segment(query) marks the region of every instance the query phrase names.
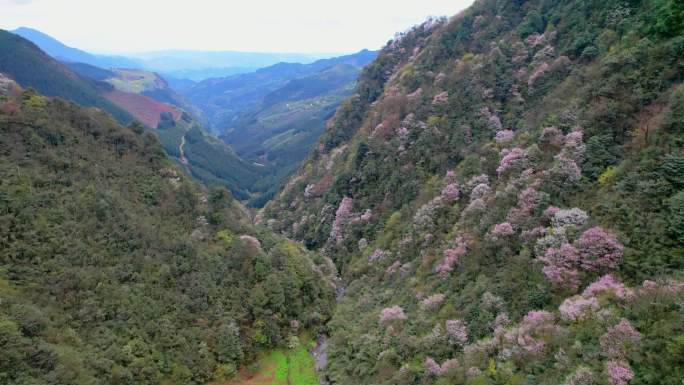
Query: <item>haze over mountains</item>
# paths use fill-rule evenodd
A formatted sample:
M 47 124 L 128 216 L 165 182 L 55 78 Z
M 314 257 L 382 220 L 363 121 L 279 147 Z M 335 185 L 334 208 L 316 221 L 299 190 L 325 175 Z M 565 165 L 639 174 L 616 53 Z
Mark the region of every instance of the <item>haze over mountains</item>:
M 333 54 L 276 53 L 241 52 L 231 51 L 206 51 L 170 50 L 127 54 L 123 56 L 102 55 L 89 53 L 66 45 L 46 34 L 28 27 L 21 27 L 11 31 L 31 41 L 47 53 L 60 61 L 85 63 L 105 68 L 120 68 L 143 69 L 160 73 L 169 77 L 197 81 L 212 77 L 218 77 L 253 71 L 280 62 L 308 63 L 323 58 L 337 56 Z
M 197 83 L 190 79 L 164 78 L 160 74 L 147 70 L 151 61 L 168 70 L 195 71 L 193 65 L 203 70 L 205 64 L 231 63 L 229 73 L 242 65 L 258 65 L 278 59 L 312 59 L 313 55 L 290 54 L 286 55 L 219 52 L 169 51 L 142 55 L 143 59 L 95 55 L 65 45 L 45 34 L 29 28 L 21 28 L 13 32 L 25 37 L 60 61 L 54 66 L 66 67 L 75 73 L 70 77 L 86 82 L 101 103 L 114 103 L 108 110 L 113 113 L 128 112 L 120 121 L 126 123 L 133 118 L 156 131 L 167 153 L 178 160 L 191 175 L 205 183 L 227 185 L 238 199 L 250 201 L 250 205 L 261 206 L 272 197 L 285 179 L 296 169 L 324 128 L 325 124 L 342 100 L 350 95 L 360 70 L 375 58 L 376 52 L 364 50 L 355 54 L 317 60 L 310 64 L 281 62 L 252 72 L 246 67 L 239 67 L 248 73 L 202 80 Z M 35 83 L 19 81 L 24 87 Z M 46 92 L 47 96 L 67 96 Z M 212 138 L 210 134 L 216 135 L 224 141 Z

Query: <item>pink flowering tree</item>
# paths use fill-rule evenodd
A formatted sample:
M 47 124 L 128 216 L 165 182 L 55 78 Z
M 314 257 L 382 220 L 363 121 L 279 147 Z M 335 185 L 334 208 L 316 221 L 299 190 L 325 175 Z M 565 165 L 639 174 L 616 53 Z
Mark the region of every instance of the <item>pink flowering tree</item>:
M 376 249 L 370 254 L 368 259 L 371 264 L 380 262 L 386 259 L 390 254 L 390 252 L 386 250 L 380 249 Z
M 583 321 L 589 318 L 594 311 L 598 310 L 600 306 L 599 302 L 595 297 L 585 298 L 581 296 L 575 296 L 565 300 L 560 306 L 559 310 L 561 317 L 564 321 L 571 322 Z
M 501 130 L 496 133 L 495 137 L 495 141 L 499 144 L 505 144 L 510 142 L 514 139 L 515 135 L 514 131 L 510 130 Z
M 494 226 L 490 233 L 492 239 L 497 240 L 502 239 L 515 234 L 515 230 L 510 222 L 504 222 Z
M 460 186 L 456 183 L 448 183 L 442 190 L 440 195 L 443 201 L 448 204 L 452 203 L 459 199 L 460 193 Z
M 545 254 L 536 258 L 544 264 L 542 272 L 557 288 L 574 292 L 578 289 L 580 281 L 580 275 L 577 267 L 579 260 L 579 256 L 575 247 L 565 242 L 559 248 L 549 247 Z
M 584 226 L 588 219 L 587 213 L 582 210 L 578 208 L 573 208 L 571 209 L 565 209 L 557 210 L 554 214 L 551 220 L 552 226 L 558 228 L 563 228 L 574 227 L 578 228 Z
M 422 300 L 421 305 L 421 309 L 428 311 L 434 311 L 438 309 L 443 303 L 446 297 L 441 293 L 437 293 L 439 294 L 434 294 Z
M 441 277 L 445 277 L 455 268 L 458 263 L 459 259 L 466 253 L 466 247 L 462 244 L 456 245 L 456 247 L 444 250 L 443 254 L 444 256 L 441 262 L 435 267 L 434 272 Z
M 353 211 L 353 202 L 352 198 L 344 197 L 335 213 L 335 218 L 333 222 L 330 234 L 330 239 L 334 244 L 338 245 L 343 242 L 345 229 L 351 220 L 353 216 L 352 209 Z
M 601 336 L 600 343 L 603 354 L 609 358 L 614 359 L 618 358 L 622 359 L 626 358 L 633 351 L 637 349 L 641 341 L 642 336 L 631 324 L 627 319 L 622 318 L 619 323 L 609 328 L 605 334 Z
M 425 361 L 425 366 L 427 374 L 433 376 L 439 376 L 441 373 L 441 366 L 431 357 L 427 357 Z
M 589 271 L 607 271 L 616 269 L 622 260 L 624 248 L 614 235 L 600 227 L 594 227 L 585 231 L 576 242 L 575 246 L 579 252 L 582 267 Z
M 613 360 L 606 363 L 606 374 L 611 385 L 627 385 L 634 377 L 634 373 L 628 363 L 623 361 L 617 361 Z
M 382 309 L 379 317 L 379 321 L 380 325 L 384 325 L 390 322 L 395 321 L 402 321 L 407 319 L 407 317 L 403 310 L 400 306 L 396 305 L 394 306 Z
M 505 150 L 501 152 L 502 157 L 496 172 L 501 175 L 507 171 L 513 169 L 519 169 L 524 168 L 527 162 L 527 157 L 523 149 L 517 147 L 510 150 Z
M 461 346 L 465 346 L 468 341 L 468 335 L 465 323 L 461 320 L 446 320 L 446 329 L 447 333 L 450 343 L 456 345 Z
M 554 324 L 555 318 L 551 313 L 544 311 L 531 311 L 526 315 L 518 326 L 508 331 L 504 334 L 504 342 L 511 345 L 509 348 L 512 353 L 520 356 L 541 354 L 547 345 L 549 336 L 557 335 L 559 328 Z
M 435 96 L 432 102 L 433 105 L 438 106 L 442 106 L 447 104 L 449 95 L 447 91 L 443 91 Z
M 608 294 L 623 300 L 634 298 L 634 293 L 631 289 L 627 287 L 613 276 L 609 274 L 602 277 L 588 286 L 583 292 L 582 295 L 586 297 L 596 296 Z
M 473 188 L 470 194 L 470 198 L 471 202 L 474 200 L 483 198 L 490 194 L 491 190 L 491 189 L 488 183 L 480 183 Z

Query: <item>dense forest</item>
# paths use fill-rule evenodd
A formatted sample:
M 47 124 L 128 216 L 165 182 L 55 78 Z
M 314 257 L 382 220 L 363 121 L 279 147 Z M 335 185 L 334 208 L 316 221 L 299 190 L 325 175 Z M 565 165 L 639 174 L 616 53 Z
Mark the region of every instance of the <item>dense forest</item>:
M 335 384 L 680 384 L 684 374 L 684 238 L 684 119 L 684 4 L 671 0 L 639 1 L 520 1 L 482 0 L 450 19 L 433 19 L 398 36 L 382 50 L 377 60 L 362 72 L 354 95 L 341 106 L 306 163 L 264 212 L 263 224 L 333 258 L 349 285 L 331 320 L 328 377 Z
M 45 98 L 31 89 L 23 90 L 4 77 L 0 102 L 0 339 L 0 384 L 197 384 L 230 378 L 243 363 L 251 361 L 258 351 L 290 342 L 304 330 L 312 328 L 326 320 L 331 311 L 333 293 L 329 262 L 304 250 L 301 246 L 253 226 L 245 212 L 225 188 L 207 189 L 191 181 L 169 162 L 155 135 L 134 124 L 124 128 L 102 112 L 84 109 L 61 99 Z
M 183 100 L 161 77 L 149 71 L 104 69 L 81 63 L 62 64 L 19 37 L 0 30 L 0 385 L 164 385 L 309 384 L 317 382 L 315 366 L 323 384 L 346 385 L 683 385 L 684 358 L 684 3 L 679 0 L 480 0 L 451 18 L 434 18 L 397 35 L 380 50 L 307 64 L 279 64 L 256 72 L 189 84 Z M 157 127 L 145 127 L 101 95 L 115 91 L 152 99 L 172 109 L 153 117 Z M 201 127 L 202 115 L 221 124 L 223 138 L 241 145 L 247 160 Z M 261 169 L 270 157 L 278 171 Z M 248 138 L 229 131 L 239 125 Z M 299 167 L 302 152 L 314 147 Z M 298 167 L 281 189 L 279 184 Z

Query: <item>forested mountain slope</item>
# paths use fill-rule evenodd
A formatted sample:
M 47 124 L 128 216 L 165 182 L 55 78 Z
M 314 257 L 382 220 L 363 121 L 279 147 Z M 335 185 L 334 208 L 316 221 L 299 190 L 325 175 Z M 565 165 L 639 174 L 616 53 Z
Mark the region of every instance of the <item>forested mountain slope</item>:
M 45 95 L 62 97 L 88 107 L 98 107 L 110 113 L 120 122 L 127 123 L 133 120 L 132 115 L 100 95 L 113 89 L 111 85 L 79 76 L 64 65 L 49 56 L 28 40 L 6 31 L 0 29 L 0 72 L 4 73 L 24 87 L 32 87 Z
M 432 20 L 393 39 L 361 74 L 354 96 L 344 102 L 308 160 L 263 213 L 263 223 L 330 255 L 349 285 L 331 320 L 328 375 L 333 384 L 680 384 L 684 374 L 684 190 L 684 4 L 675 0 L 619 1 L 481 0 L 450 20 Z
M 198 384 L 230 378 L 238 366 L 251 361 L 259 350 L 290 343 L 303 330 L 317 325 L 329 316 L 333 295 L 329 264 L 296 244 L 251 225 L 248 216 L 225 188 L 206 189 L 193 183 L 168 161 L 154 134 L 143 132 L 138 124 L 123 128 L 99 110 L 82 108 L 63 100 L 43 97 L 31 90 L 21 91 L 9 78 L 0 77 L 0 271 L 0 384 Z

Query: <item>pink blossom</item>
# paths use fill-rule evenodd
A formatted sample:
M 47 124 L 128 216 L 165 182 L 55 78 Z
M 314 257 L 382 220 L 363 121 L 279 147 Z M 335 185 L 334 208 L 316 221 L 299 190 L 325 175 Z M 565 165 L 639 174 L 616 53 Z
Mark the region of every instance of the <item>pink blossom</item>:
M 599 308 L 599 302 L 595 297 L 585 298 L 581 296 L 576 296 L 567 299 L 560 305 L 559 309 L 562 319 L 569 322 L 581 321 L 586 319 L 591 313 Z
M 451 343 L 456 345 L 463 346 L 468 342 L 468 336 L 466 326 L 464 322 L 460 320 L 446 320 L 446 328 L 447 334 Z
M 548 208 L 544 210 L 543 215 L 546 218 L 550 218 L 554 217 L 556 213 L 560 210 L 558 207 L 553 206 L 549 206 Z
M 502 144 L 508 143 L 514 139 L 515 134 L 513 131 L 509 130 L 501 130 L 496 133 L 495 140 L 497 143 Z
M 581 179 L 581 170 L 575 161 L 563 154 L 560 154 L 554 157 L 555 161 L 552 167 L 548 172 L 551 178 L 559 183 L 568 183 L 577 184 Z
M 582 294 L 585 297 L 596 296 L 597 294 L 610 293 L 621 299 L 627 299 L 633 297 L 633 291 L 620 282 L 611 275 L 605 275 L 598 280 L 587 287 Z
M 422 88 L 418 88 L 413 92 L 407 95 L 407 99 L 411 102 L 415 102 L 416 101 L 422 96 Z
M 444 180 L 446 183 L 454 183 L 457 181 L 456 178 L 456 173 L 452 170 L 448 170 L 445 175 Z
M 634 378 L 634 374 L 630 367 L 628 363 L 623 361 L 609 361 L 606 365 L 606 373 L 611 384 L 612 385 L 626 385 Z
M 462 256 L 466 253 L 465 247 L 461 245 L 454 248 L 444 250 L 444 257 L 440 264 L 435 268 L 434 272 L 442 277 L 446 277 L 455 267 L 457 265 L 460 258 Z
M 491 111 L 489 107 L 483 107 L 480 111 L 480 115 L 486 119 L 490 127 L 495 131 L 501 131 L 503 126 L 500 119 L 496 114 Z
M 304 192 L 304 196 L 307 200 L 308 199 L 314 196 L 315 186 L 314 184 L 308 184 L 305 188 Z
M 459 367 L 459 363 L 458 359 L 453 358 L 455 359 L 450 359 L 445 361 L 441 364 L 440 373 L 442 375 L 446 375 L 452 372 L 458 368 Z
M 381 261 L 385 259 L 390 255 L 390 251 L 380 249 L 376 249 L 369 257 L 368 259 L 370 263 L 375 263 Z
M 432 358 L 431 357 L 427 357 L 425 361 L 425 364 L 426 370 L 429 375 L 435 376 L 439 376 L 441 373 L 441 368 L 439 364 Z
M 565 136 L 565 147 L 568 148 L 576 148 L 580 147 L 585 144 L 584 143 L 583 139 L 584 137 L 584 133 L 580 130 L 576 130 L 569 133 Z
M 595 376 L 591 369 L 584 367 L 578 367 L 572 375 L 566 380 L 565 385 L 595 385 Z
M 600 337 L 600 344 L 604 355 L 610 358 L 625 358 L 634 349 L 638 346 L 641 341 L 642 336 L 631 324 L 627 319 L 622 318 L 619 323 L 614 326 L 609 328 L 605 334 Z
M 540 136 L 540 140 L 544 143 L 548 143 L 554 146 L 559 146 L 563 145 L 564 137 L 562 133 L 561 130 L 556 127 L 547 127 L 542 130 L 542 132 Z
M 433 105 L 438 106 L 445 105 L 448 101 L 448 99 L 449 95 L 447 91 L 443 91 L 435 96 L 432 103 Z
M 526 156 L 524 152 L 521 148 L 516 147 L 507 152 L 502 152 L 503 157 L 502 158 L 497 169 L 497 172 L 499 175 L 512 168 L 519 168 L 523 167 L 526 162 Z
M 398 272 L 401 266 L 402 265 L 400 261 L 397 260 L 391 265 L 387 268 L 385 272 L 385 276 L 388 277 L 392 276 Z
M 444 206 L 444 202 L 441 196 L 439 196 L 434 198 L 429 202 L 420 207 L 416 212 L 413 219 L 414 225 L 419 228 L 424 229 L 430 229 L 434 224 L 434 218 L 438 210 Z
M 576 246 L 580 254 L 582 267 L 589 271 L 602 271 L 611 270 L 617 268 L 622 259 L 624 247 L 616 238 L 613 234 L 599 227 L 594 227 L 585 231 L 576 242 Z
M 545 34 L 533 33 L 532 35 L 528 36 L 525 40 L 526 44 L 532 46 L 530 47 L 535 47 L 544 43 L 545 39 Z
M 535 68 L 533 72 L 528 79 L 528 87 L 532 88 L 539 79 L 545 74 L 549 71 L 550 67 L 548 63 L 547 62 L 543 62 L 536 68 Z
M 540 238 L 546 235 L 547 230 L 544 226 L 539 226 L 522 232 L 520 237 L 522 241 L 529 245 L 534 243 Z
M 243 235 L 239 236 L 240 240 L 248 244 L 257 249 L 261 249 L 261 245 L 258 239 L 252 236 L 248 235 Z
M 481 184 L 484 184 L 489 185 L 489 177 L 484 174 L 480 174 L 482 175 L 473 176 L 466 184 L 466 188 L 468 191 L 472 191 L 475 187 Z
M 575 292 L 579 286 L 580 279 L 578 270 L 576 270 L 557 265 L 547 265 L 542 268 L 543 274 L 558 288 L 564 289 Z
M 476 199 L 472 201 L 471 201 L 469 205 L 464 209 L 462 213 L 462 217 L 466 217 L 485 211 L 487 206 L 483 199 Z
M 460 191 L 460 186 L 456 183 L 449 183 L 441 192 L 441 196 L 442 200 L 446 203 L 451 203 L 459 199 Z
M 472 201 L 474 200 L 483 198 L 488 195 L 491 191 L 491 190 L 490 186 L 486 183 L 481 183 L 474 187 L 471 192 L 470 196 L 470 200 Z
M 388 322 L 395 321 L 400 321 L 408 319 L 403 309 L 400 306 L 396 305 L 388 308 L 384 308 L 381 312 L 379 316 L 379 321 L 380 325 L 384 325 Z
M 503 328 L 509 325 L 510 325 L 511 321 L 507 313 L 499 313 L 493 322 L 493 327 L 495 330 L 501 328 Z
M 552 221 L 551 220 L 553 226 L 559 228 L 564 228 L 572 226 L 575 227 L 581 227 L 585 225 L 588 219 L 588 215 L 582 210 L 578 208 L 573 208 L 571 209 L 557 210 L 553 216 Z
M 372 211 L 369 209 L 367 209 L 361 216 L 360 218 L 361 220 L 366 222 L 370 220 L 372 217 Z
M 428 311 L 433 311 L 437 309 L 441 306 L 445 299 L 445 295 L 440 293 L 434 294 L 424 299 L 421 303 L 421 309 Z
M 524 354 L 530 354 L 535 355 L 541 353 L 544 349 L 546 345 L 545 336 L 556 334 L 558 329 L 554 324 L 555 318 L 551 313 L 544 311 L 531 311 L 526 315 L 518 326 L 505 333 L 504 338 L 506 342 L 513 344 L 515 351 Z
M 542 198 L 542 194 L 541 194 L 532 187 L 529 187 L 524 190 L 518 195 L 518 205 L 522 210 L 529 211 L 533 210 L 540 202 Z
M 330 235 L 331 240 L 336 244 L 340 244 L 343 240 L 345 227 L 350 221 L 352 217 L 353 202 L 352 198 L 344 197 L 339 206 L 336 212 L 334 221 L 333 222 L 331 230 Z
M 492 239 L 496 240 L 502 238 L 515 234 L 515 231 L 510 222 L 504 222 L 499 224 L 495 225 L 490 234 Z

